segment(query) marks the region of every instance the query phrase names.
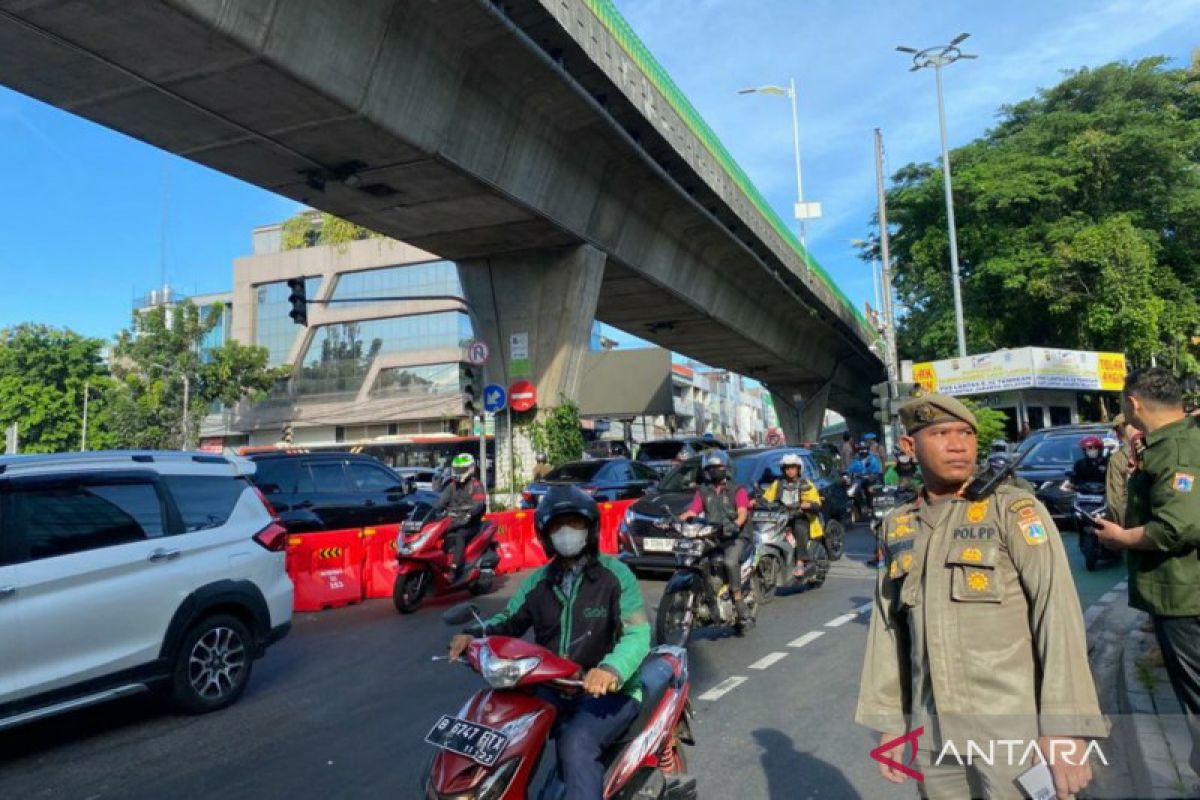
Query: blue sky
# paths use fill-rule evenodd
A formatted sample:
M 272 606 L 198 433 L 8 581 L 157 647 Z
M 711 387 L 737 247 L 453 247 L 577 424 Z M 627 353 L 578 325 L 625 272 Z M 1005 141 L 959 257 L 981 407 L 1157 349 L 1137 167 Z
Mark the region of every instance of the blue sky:
M 870 268 L 856 259 L 848 240 L 866 235 L 875 200 L 872 129 L 884 130 L 889 172 L 910 161 L 933 160 L 939 152 L 933 75 L 907 72 L 908 58 L 894 51 L 894 45 L 930 46 L 969 30 L 968 47 L 980 60 L 955 64 L 944 73 L 948 124 L 952 147 L 983 133 L 994 121 L 997 108 L 1059 81 L 1061 70 L 1159 54 L 1184 62 L 1200 41 L 1200 0 L 1109 0 L 999 3 L 827 0 L 616 0 L 617 6 L 785 220 L 789 220 L 795 191 L 789 103 L 782 97 L 736 94 L 737 88 L 798 80 L 805 197 L 823 203 L 824 218 L 808 226 L 812 252 L 859 306 L 873 295 Z M 0 156 L 6 172 L 6 191 L 0 192 L 0 278 L 0 327 L 27 320 L 67 326 L 87 334 L 107 337 L 128 323 L 132 297 L 159 285 L 163 199 L 168 194 L 166 273 L 170 283 L 186 293 L 229 288 L 233 259 L 250 251 L 250 228 L 290 216 L 296 204 L 0 88 Z

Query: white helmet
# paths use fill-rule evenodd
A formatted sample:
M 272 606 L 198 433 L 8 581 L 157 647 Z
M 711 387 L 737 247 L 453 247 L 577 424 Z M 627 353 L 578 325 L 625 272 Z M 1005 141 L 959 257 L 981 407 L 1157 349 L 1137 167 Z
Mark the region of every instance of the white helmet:
M 791 466 L 795 466 L 803 470 L 803 462 L 800 456 L 794 453 L 789 453 L 781 458 L 780 463 L 781 469 Z

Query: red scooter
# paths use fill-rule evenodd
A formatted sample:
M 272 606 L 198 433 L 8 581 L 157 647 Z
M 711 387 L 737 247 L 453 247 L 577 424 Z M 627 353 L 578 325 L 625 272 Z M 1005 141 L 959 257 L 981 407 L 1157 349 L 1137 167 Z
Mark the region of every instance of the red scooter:
M 397 539 L 398 572 L 393 589 L 393 601 L 398 613 L 407 614 L 416 611 L 428 595 L 439 596 L 467 588 L 473 596 L 491 592 L 499 559 L 496 547 L 497 526 L 485 520 L 478 533 L 468 540 L 463 555 L 464 565 L 456 581 L 451 556 L 444 549 L 445 534 L 459 518 L 431 508 L 423 514 L 416 515 L 402 523 Z
M 425 739 L 438 749 L 422 790 L 428 798 L 476 798 L 480 800 L 525 800 L 536 774 L 557 714 L 555 706 L 534 694 L 535 687 L 545 686 L 567 693 L 581 691 L 581 666 L 531 642 L 510 637 L 486 636 L 473 640 L 464 659 L 491 687 L 475 694 L 456 715 L 443 715 Z M 643 688 L 642 712 L 604 756 L 607 767 L 604 799 L 696 800 L 695 779 L 688 776 L 680 744 L 694 744 L 690 727 L 689 681 L 685 649 L 666 645 L 653 649 L 639 670 Z M 463 604 L 447 611 L 442 620 L 455 627 L 479 616 L 472 604 Z M 540 796 L 545 800 L 559 800 L 566 789 L 553 774 Z

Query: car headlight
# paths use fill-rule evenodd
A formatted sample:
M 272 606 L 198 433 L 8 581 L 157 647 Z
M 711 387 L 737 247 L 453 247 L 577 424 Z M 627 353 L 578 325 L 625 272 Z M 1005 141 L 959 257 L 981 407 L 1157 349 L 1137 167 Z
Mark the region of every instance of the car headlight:
M 636 517 L 634 513 L 631 509 L 627 509 L 624 516 L 624 523 L 626 526 L 631 528 L 634 524 Z
M 496 656 L 490 649 L 485 647 L 480 650 L 478 657 L 481 675 L 493 688 L 502 689 L 511 688 L 540 665 L 540 658 L 532 657 L 521 659 L 503 659 Z

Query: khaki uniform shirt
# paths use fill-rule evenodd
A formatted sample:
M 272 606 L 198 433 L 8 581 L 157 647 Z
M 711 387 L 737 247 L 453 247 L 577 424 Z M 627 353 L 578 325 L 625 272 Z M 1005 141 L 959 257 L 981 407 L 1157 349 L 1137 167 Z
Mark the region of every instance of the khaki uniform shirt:
M 1129 446 L 1123 442 L 1109 457 L 1106 475 L 1106 500 L 1107 508 L 1114 521 L 1118 524 L 1124 526 L 1128 493 L 1129 463 Z
M 878 577 L 855 721 L 881 731 L 897 734 L 925 726 L 918 743 L 921 750 L 937 750 L 949 738 L 963 751 L 972 738 L 986 748 L 988 740 L 1018 739 L 1027 742 L 1043 735 L 1105 737 L 1108 725 L 1101 715 L 1089 667 L 1083 618 L 1063 544 L 1045 508 L 1028 491 L 1002 484 L 989 499 L 973 503 L 956 497 L 931 504 L 923 495 L 898 508 L 883 521 L 885 560 Z

